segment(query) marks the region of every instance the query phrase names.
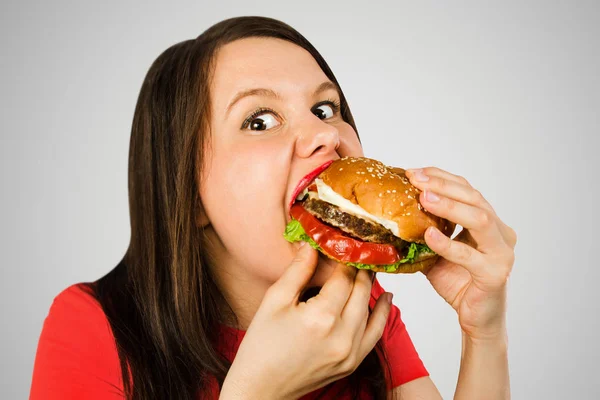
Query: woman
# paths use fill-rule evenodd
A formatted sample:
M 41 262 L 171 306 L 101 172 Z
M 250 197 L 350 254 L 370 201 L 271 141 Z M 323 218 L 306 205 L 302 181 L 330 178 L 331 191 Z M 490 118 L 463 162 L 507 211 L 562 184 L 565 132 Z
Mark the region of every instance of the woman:
M 181 399 L 204 398 L 240 399 L 385 398 L 392 393 L 406 399 L 441 398 L 416 352 L 391 298 L 370 273 L 320 259 L 312 248 L 288 243 L 281 236 L 288 219 L 286 208 L 296 184 L 308 172 L 329 159 L 363 155 L 352 115 L 335 77 L 319 53 L 299 33 L 283 23 L 268 18 L 244 17 L 219 22 L 197 38 L 171 46 L 153 63 L 143 84 L 134 116 L 130 147 L 129 182 L 132 238 L 128 250 L 118 266 L 95 283 L 73 285 L 57 296 L 46 319 L 38 347 L 31 391 L 31 399 L 86 398 Z M 427 244 L 444 258 L 426 273 L 433 287 L 457 311 L 463 334 L 463 351 L 456 398 L 509 398 L 505 312 L 506 282 L 514 260 L 515 232 L 500 221 L 486 200 L 462 178 L 434 167 L 408 173 L 412 183 L 423 191 L 420 200 L 429 211 L 457 223 L 466 229 L 453 241 L 435 231 L 427 231 Z

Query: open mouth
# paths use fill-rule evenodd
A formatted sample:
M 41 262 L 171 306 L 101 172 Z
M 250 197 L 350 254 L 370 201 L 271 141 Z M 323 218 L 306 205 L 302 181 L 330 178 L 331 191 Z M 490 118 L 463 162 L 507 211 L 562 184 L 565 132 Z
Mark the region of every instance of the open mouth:
M 329 160 L 312 171 L 300 180 L 293 193 L 288 208 L 288 213 L 295 202 L 300 198 L 304 191 L 306 189 L 313 183 L 316 177 L 328 167 L 329 167 L 334 160 Z

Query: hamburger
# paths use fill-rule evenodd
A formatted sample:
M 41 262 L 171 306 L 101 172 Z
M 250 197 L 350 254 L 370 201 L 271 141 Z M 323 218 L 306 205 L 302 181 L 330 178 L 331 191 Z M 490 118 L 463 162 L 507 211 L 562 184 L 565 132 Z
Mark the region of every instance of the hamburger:
M 426 229 L 433 225 L 450 238 L 456 225 L 430 213 L 419 203 L 419 190 L 410 183 L 403 168 L 389 167 L 376 160 L 365 158 L 344 157 L 324 164 L 301 180 L 292 197 L 290 208 L 291 221 L 287 224 L 284 236 L 289 242 L 304 241 L 327 257 L 356 268 L 388 273 L 412 273 L 423 270 L 434 264 L 439 256 L 427 246 L 424 237 Z

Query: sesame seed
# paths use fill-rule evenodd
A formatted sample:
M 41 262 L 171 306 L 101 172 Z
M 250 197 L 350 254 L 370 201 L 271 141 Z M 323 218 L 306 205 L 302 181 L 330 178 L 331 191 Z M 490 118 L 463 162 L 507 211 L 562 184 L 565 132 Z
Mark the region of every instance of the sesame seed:
M 409 213 L 406 213 L 406 215 L 410 215 L 410 211 Z
M 339 171 L 342 171 L 343 169 L 343 167 L 339 168 Z
M 379 193 L 378 197 L 379 195 L 380 199 L 382 197 L 382 193 Z
M 399 203 L 402 205 L 400 206 L 404 206 L 404 203 L 403 202 Z
M 408 195 L 408 198 L 410 199 L 414 198 L 412 196 Z
M 365 183 L 368 183 L 370 181 L 367 179 L 366 178 Z
M 396 193 L 396 192 L 395 188 L 393 191 L 392 189 L 392 193 Z

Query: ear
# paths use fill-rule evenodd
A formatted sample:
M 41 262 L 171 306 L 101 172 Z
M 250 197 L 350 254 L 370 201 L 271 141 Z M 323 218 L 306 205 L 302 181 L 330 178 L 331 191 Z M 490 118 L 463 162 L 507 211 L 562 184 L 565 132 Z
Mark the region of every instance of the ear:
M 203 205 L 200 199 L 199 199 L 195 208 L 195 219 L 196 225 L 204 228 L 208 226 L 210 222 L 206 213 Z

